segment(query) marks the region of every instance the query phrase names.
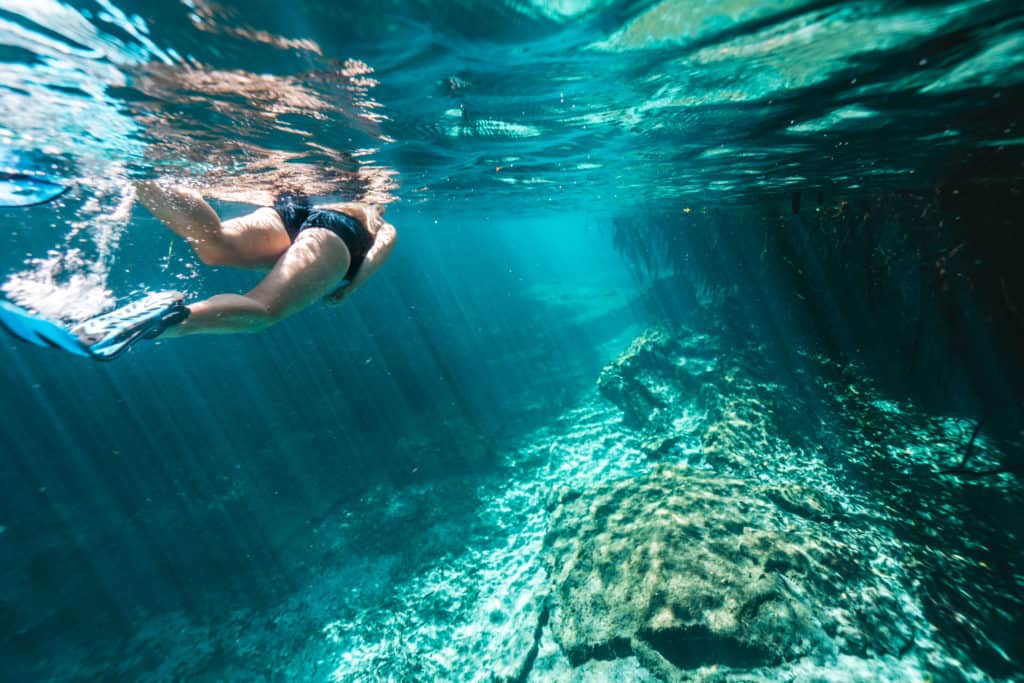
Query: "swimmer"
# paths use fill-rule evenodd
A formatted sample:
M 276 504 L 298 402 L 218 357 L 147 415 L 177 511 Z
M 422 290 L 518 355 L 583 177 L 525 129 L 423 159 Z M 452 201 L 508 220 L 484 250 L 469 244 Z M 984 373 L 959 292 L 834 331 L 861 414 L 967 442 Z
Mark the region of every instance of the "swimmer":
M 187 305 L 179 292 L 157 292 L 68 329 L 9 302 L 0 301 L 0 328 L 28 343 L 98 360 L 113 360 L 142 339 L 165 338 L 197 334 L 224 334 L 258 332 L 320 300 L 335 304 L 345 300 L 374 274 L 389 256 L 396 241 L 395 227 L 383 220 L 383 207 L 353 202 L 315 205 L 301 191 L 279 194 L 272 207 L 263 207 L 241 217 L 223 221 L 197 191 L 147 180 L 136 185 L 138 200 L 174 233 L 186 240 L 200 259 L 208 265 L 241 267 L 270 271 L 253 289 L 244 294 L 221 294 Z
M 162 338 L 198 334 L 222 334 L 256 332 L 266 328 L 320 300 L 335 304 L 345 300 L 375 273 L 392 252 L 396 239 L 396 228 L 382 219 L 383 207 L 359 203 L 345 203 L 313 205 L 303 193 L 292 192 L 279 195 L 272 207 L 264 207 L 238 218 L 223 221 L 197 191 L 149 181 L 136 184 L 138 200 L 176 235 L 185 239 L 204 264 L 269 270 L 268 275 L 246 294 L 222 294 L 185 306 L 188 312 L 184 319 L 162 331 Z

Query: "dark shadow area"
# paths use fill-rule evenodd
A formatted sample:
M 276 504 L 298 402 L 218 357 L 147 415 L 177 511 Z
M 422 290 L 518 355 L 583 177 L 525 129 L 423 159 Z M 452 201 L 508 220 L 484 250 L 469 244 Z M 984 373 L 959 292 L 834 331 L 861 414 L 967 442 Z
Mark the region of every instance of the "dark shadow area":
M 1020 266 L 1024 237 L 1018 226 L 1024 205 L 1021 187 L 1013 183 L 1024 163 L 1019 147 L 978 151 L 952 161 L 946 178 L 929 189 L 834 195 L 822 190 L 796 191 L 783 201 L 701 207 L 680 202 L 649 206 L 616 219 L 615 245 L 643 276 L 669 276 L 658 281 L 648 303 L 654 313 L 682 322 L 699 316 L 730 328 L 734 336 L 756 335 L 772 352 L 798 366 L 797 350 L 810 348 L 842 363 L 861 363 L 893 397 L 911 397 L 934 410 L 985 421 L 986 433 L 1001 440 L 1007 452 L 1021 454 L 1003 465 L 1010 470 L 1024 466 L 1022 425 L 1024 385 L 1024 270 Z
M 643 631 L 640 636 L 672 664 L 682 670 L 691 670 L 706 666 L 716 665 L 732 668 L 752 668 L 773 664 L 771 657 L 757 648 L 751 647 L 730 638 L 724 638 L 699 625 L 680 630 Z
M 590 647 L 566 650 L 566 655 L 573 666 L 579 666 L 591 660 L 606 661 L 632 656 L 632 646 L 628 638 L 616 638 L 605 642 L 597 644 Z

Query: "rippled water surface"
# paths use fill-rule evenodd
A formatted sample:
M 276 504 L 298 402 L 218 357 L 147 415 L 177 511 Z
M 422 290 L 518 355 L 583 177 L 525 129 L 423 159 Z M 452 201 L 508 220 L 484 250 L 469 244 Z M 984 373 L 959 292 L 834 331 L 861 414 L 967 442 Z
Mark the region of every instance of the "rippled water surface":
M 243 173 L 259 173 L 261 187 L 295 177 L 333 189 L 340 178 L 360 195 L 416 201 L 461 200 L 483 193 L 543 202 L 557 190 L 562 201 L 626 201 L 633 197 L 738 195 L 798 186 L 847 188 L 893 181 L 903 175 L 930 175 L 965 149 L 1021 144 L 1016 124 L 1024 49 L 1021 16 L 1014 2 L 739 2 L 364 3 L 266 2 L 66 3 L 43 0 L 3 3 L 3 138 L 16 149 L 44 148 L 87 181 L 120 173 L 148 174 L 162 165 L 225 187 Z

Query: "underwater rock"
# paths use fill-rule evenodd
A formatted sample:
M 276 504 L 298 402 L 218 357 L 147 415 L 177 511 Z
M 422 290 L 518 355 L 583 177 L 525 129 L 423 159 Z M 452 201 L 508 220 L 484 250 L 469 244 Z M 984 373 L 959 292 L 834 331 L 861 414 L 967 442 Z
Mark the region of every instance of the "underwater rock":
M 804 450 L 818 450 L 816 411 L 794 387 L 764 380 L 766 373 L 759 357 L 760 348 L 754 347 L 746 358 L 735 358 L 723 364 L 724 370 L 711 382 L 704 383 L 701 388 L 698 403 L 704 417 L 701 427 L 700 450 L 705 464 L 739 474 L 762 473 L 774 460 L 773 466 L 780 466 L 785 462 L 798 460 Z
M 664 329 L 656 328 L 647 331 L 632 342 L 629 349 L 602 370 L 597 383 L 600 394 L 623 410 L 623 420 L 627 425 L 636 429 L 656 430 L 671 418 L 673 406 L 682 398 L 689 398 L 708 374 L 714 369 L 713 350 L 708 348 L 706 335 L 675 335 Z
M 780 384 L 766 381 L 764 369 L 757 365 L 763 358 L 756 348 L 743 355 L 737 354 L 718 336 L 694 333 L 684 327 L 673 333 L 662 328 L 647 331 L 635 340 L 627 351 L 603 369 L 598 382 L 600 394 L 623 411 L 623 424 L 641 433 L 640 449 L 651 458 L 666 457 L 680 441 L 693 442 L 692 436 L 699 437 L 701 464 L 739 474 L 761 470 L 767 453 L 794 453 L 800 448 L 799 435 L 810 433 L 814 413 L 791 389 Z
M 844 518 L 844 511 L 842 505 L 824 492 L 812 487 L 788 482 L 778 483 L 761 487 L 761 494 L 784 510 L 810 520 L 826 522 Z
M 707 463 L 737 471 L 749 470 L 768 453 L 775 453 L 782 450 L 777 444 L 779 437 L 774 425 L 775 420 L 768 403 L 750 392 L 724 393 L 719 388 L 707 385 L 702 392 L 701 403 L 707 416 L 701 442 L 701 452 Z
M 900 609 L 879 597 L 883 591 L 864 589 L 873 582 L 869 562 L 859 551 L 798 511 L 799 517 L 778 506 L 771 498 L 791 499 L 740 479 L 697 473 L 682 465 L 661 465 L 647 479 L 622 481 L 597 487 L 576 498 L 563 495 L 553 513 L 545 541 L 547 567 L 554 587 L 553 633 L 569 660 L 576 667 L 586 662 L 635 656 L 650 670 L 672 680 L 683 672 L 714 666 L 744 670 L 772 666 L 806 656 L 830 656 L 842 651 L 872 651 L 892 654 L 913 638 Z
M 680 436 L 672 436 L 670 437 L 656 437 L 645 441 L 639 446 L 648 458 L 657 459 L 667 455 L 671 450 L 680 440 Z

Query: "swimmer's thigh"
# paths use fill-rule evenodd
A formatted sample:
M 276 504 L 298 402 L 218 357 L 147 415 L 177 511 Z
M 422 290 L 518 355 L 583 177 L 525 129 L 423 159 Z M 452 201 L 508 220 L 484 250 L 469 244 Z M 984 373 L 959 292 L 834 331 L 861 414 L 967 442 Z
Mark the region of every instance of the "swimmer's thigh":
M 350 263 L 350 254 L 344 242 L 334 232 L 321 228 L 309 228 L 300 232 L 296 239 L 280 258 L 271 271 L 247 296 L 263 304 L 274 319 L 279 320 L 314 303 L 336 289 L 344 278 Z
M 223 260 L 219 265 L 270 269 L 292 244 L 279 214 L 273 209 L 264 207 L 244 216 L 224 221 L 221 225 L 218 242 Z

